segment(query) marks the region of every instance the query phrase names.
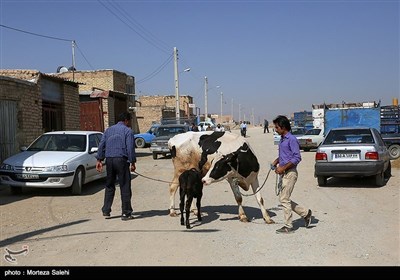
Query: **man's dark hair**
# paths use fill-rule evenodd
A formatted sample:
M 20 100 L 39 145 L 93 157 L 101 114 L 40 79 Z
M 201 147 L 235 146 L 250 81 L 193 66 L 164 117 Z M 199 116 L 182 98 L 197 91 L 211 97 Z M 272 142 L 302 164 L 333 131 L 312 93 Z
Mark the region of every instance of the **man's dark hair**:
M 120 114 L 119 113 L 118 120 L 119 121 L 131 120 L 131 114 L 128 112 L 124 112 Z
M 273 120 L 273 123 L 278 125 L 278 126 L 282 128 L 286 128 L 287 131 L 290 131 L 291 129 L 291 127 L 290 122 L 286 116 L 280 115 Z

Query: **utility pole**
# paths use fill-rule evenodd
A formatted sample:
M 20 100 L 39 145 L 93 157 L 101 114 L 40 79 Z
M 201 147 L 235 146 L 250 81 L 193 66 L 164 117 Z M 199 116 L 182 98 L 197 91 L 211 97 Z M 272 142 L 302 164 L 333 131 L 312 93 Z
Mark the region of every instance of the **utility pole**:
M 233 99 L 232 97 L 231 104 L 231 119 L 232 117 L 231 121 L 232 123 L 234 118 L 233 103 Z
M 175 86 L 175 92 L 176 106 L 175 111 L 176 109 L 176 123 L 179 124 L 180 122 L 180 109 L 179 90 L 179 86 L 178 67 L 178 52 L 176 47 L 174 47 L 174 68 Z
M 221 91 L 220 95 L 221 93 L 221 102 L 220 106 L 221 104 L 220 109 L 221 114 L 220 117 L 220 123 L 224 122 L 222 121 L 223 107 L 223 92 Z
M 75 67 L 75 40 L 72 40 L 72 79 L 74 82 L 74 73 L 76 68 Z
M 208 98 L 207 100 L 208 96 L 207 98 L 208 92 L 208 80 L 206 76 L 205 78 L 205 118 L 204 120 L 206 121 L 208 117 Z

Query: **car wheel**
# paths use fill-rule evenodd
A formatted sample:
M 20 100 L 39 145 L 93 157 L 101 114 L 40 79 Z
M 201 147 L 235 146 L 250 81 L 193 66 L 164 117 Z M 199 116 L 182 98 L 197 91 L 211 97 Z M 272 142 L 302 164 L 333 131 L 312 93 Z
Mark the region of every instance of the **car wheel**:
M 385 178 L 389 179 L 391 176 L 391 162 L 389 161 L 387 169 L 384 171 L 384 178 Z
M 391 159 L 395 159 L 400 158 L 400 145 L 396 144 L 392 145 L 388 148 L 388 149 Z
M 157 153 L 153 153 L 153 159 L 156 160 L 157 158 Z
M 325 186 L 327 183 L 327 177 L 323 176 L 317 176 L 317 182 L 319 186 Z
M 135 144 L 137 148 L 144 148 L 146 144 L 144 139 L 142 138 L 136 138 L 135 140 Z
M 77 195 L 81 194 L 83 182 L 84 180 L 84 173 L 81 167 L 79 167 L 76 171 L 72 186 L 72 194 Z
M 16 195 L 18 195 L 22 193 L 22 187 L 10 187 L 11 194 Z
M 380 173 L 375 175 L 375 184 L 380 187 L 384 185 L 385 182 L 384 177 L 384 172 L 382 172 Z

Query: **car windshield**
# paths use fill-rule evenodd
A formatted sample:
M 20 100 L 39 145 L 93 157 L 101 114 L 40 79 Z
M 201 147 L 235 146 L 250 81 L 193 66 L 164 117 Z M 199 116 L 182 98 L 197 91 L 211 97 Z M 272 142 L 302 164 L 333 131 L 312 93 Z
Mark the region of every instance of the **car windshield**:
M 29 146 L 28 151 L 65 151 L 78 152 L 82 152 L 86 150 L 86 135 L 78 135 L 56 134 L 47 134 L 40 137 L 33 143 Z
M 291 134 L 296 135 L 301 135 L 305 133 L 305 129 L 301 128 L 292 128 L 291 130 Z
M 305 134 L 306 135 L 319 135 L 321 131 L 321 129 L 312 129 L 308 130 Z
M 324 142 L 324 144 L 344 144 L 359 143 L 363 144 L 374 143 L 373 137 L 370 130 L 368 129 L 356 129 L 352 130 L 331 130 L 328 134 Z
M 157 137 L 162 136 L 173 136 L 177 134 L 186 132 L 185 128 L 183 127 L 159 127 L 156 134 Z

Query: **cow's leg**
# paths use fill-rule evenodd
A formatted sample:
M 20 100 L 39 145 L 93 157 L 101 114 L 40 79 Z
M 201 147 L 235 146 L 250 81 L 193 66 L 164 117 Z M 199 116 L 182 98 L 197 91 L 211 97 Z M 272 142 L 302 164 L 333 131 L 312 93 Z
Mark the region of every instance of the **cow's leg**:
M 192 228 L 190 226 L 189 218 L 190 214 L 190 207 L 193 200 L 193 195 L 187 195 L 186 208 L 185 207 L 186 221 L 186 228 L 188 229 Z
M 175 174 L 171 184 L 170 184 L 169 188 L 170 198 L 170 202 L 169 215 L 172 217 L 178 216 L 177 215 L 175 211 L 175 195 L 177 190 L 179 186 L 178 180 L 179 176 Z
M 228 181 L 234 194 L 235 199 L 239 207 L 239 220 L 242 222 L 248 222 L 248 219 L 246 215 L 242 206 L 242 197 L 240 193 L 238 184 L 234 182 L 235 181 L 231 178 L 229 178 Z
M 181 225 L 184 225 L 184 204 L 185 196 L 185 192 L 182 187 L 181 189 L 180 187 L 180 209 L 181 219 L 180 221 Z
M 197 206 L 196 207 L 195 202 L 193 199 L 191 206 L 191 213 L 192 211 L 194 215 L 197 216 L 199 212 L 199 210 Z
M 202 194 L 198 195 L 196 202 L 197 209 L 198 211 L 197 215 L 198 221 L 202 221 L 201 214 L 201 199 L 202 195 L 200 195 Z
M 264 201 L 259 191 L 255 195 L 258 204 L 261 210 L 264 220 L 267 224 L 273 224 L 275 223 L 270 217 L 264 206 Z M 254 194 L 257 190 L 258 190 L 259 186 L 258 178 L 257 177 L 251 185 Z

